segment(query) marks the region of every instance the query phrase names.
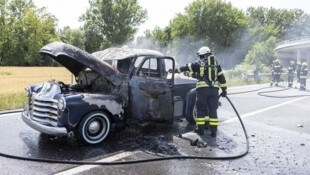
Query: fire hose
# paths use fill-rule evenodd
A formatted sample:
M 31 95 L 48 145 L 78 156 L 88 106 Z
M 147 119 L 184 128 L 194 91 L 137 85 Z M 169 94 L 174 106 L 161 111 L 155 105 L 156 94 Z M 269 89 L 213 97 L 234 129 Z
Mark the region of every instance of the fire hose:
M 237 155 L 229 156 L 220 156 L 216 157 L 206 156 L 178 156 L 160 157 L 147 159 L 135 160 L 118 161 L 110 162 L 104 162 L 86 161 L 82 161 L 62 160 L 46 159 L 40 158 L 36 158 L 19 156 L 7 154 L 0 152 L 0 156 L 19 160 L 38 162 L 50 163 L 63 164 L 87 165 L 117 165 L 134 164 L 152 162 L 160 161 L 173 160 L 185 160 L 189 159 L 216 160 L 224 160 L 240 158 L 246 155 L 249 151 L 249 141 L 245 127 L 239 114 L 235 107 L 229 98 L 226 95 L 226 98 L 232 107 L 234 111 L 238 118 L 244 132 L 244 134 L 246 142 L 246 147 L 245 151 Z

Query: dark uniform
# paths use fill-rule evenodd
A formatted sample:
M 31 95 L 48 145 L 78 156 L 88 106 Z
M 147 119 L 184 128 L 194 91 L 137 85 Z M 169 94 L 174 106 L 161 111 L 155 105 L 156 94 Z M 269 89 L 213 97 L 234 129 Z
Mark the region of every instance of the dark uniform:
M 257 65 L 255 65 L 253 71 L 254 81 L 255 79 L 256 83 L 260 83 L 259 72 L 259 66 Z
M 298 83 L 300 83 L 300 75 L 301 67 L 301 63 L 299 62 L 297 62 L 296 70 L 297 82 Z
M 282 66 L 278 60 L 275 60 L 272 66 L 272 81 L 270 85 L 271 87 L 275 82 L 275 86 L 278 86 L 278 84 L 280 81 L 280 77 L 282 69 Z
M 306 83 L 308 72 L 307 63 L 305 62 L 303 62 L 302 65 L 300 72 L 300 90 L 306 90 Z
M 292 87 L 294 78 L 295 70 L 295 66 L 293 61 L 291 61 L 289 66 L 287 70 L 287 77 L 288 83 L 288 87 Z
M 226 80 L 220 65 L 219 66 L 214 55 L 210 51 L 206 54 L 200 55 L 200 59 L 184 66 L 177 68 L 176 72 L 180 72 L 189 71 L 191 76 L 192 77 L 198 80 L 196 87 L 196 93 L 197 91 L 196 100 L 197 114 L 196 123 L 197 129 L 195 130 L 198 134 L 203 135 L 205 127 L 208 125 L 210 126 L 211 134 L 212 137 L 215 137 L 216 135 L 218 123 L 217 110 L 218 107 L 219 93 L 218 91 L 220 87 L 222 90 L 221 96 L 225 97 L 227 93 Z M 208 70 L 208 66 L 210 66 L 210 63 L 208 63 L 210 59 L 215 61 L 216 69 L 214 74 Z M 215 81 L 210 81 L 210 77 L 214 76 Z

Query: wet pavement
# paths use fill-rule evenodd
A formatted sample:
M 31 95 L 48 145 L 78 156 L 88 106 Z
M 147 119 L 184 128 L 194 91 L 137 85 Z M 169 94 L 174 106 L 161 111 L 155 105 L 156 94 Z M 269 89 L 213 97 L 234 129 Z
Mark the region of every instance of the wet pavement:
M 310 174 L 310 125 L 309 108 L 310 102 L 309 97 L 284 98 L 270 98 L 257 95 L 257 91 L 243 94 L 233 94 L 229 96 L 242 118 L 249 136 L 250 150 L 246 156 L 236 159 L 222 160 L 180 159 L 125 165 L 101 166 L 83 166 L 63 164 L 56 164 L 24 161 L 0 157 L 0 174 L 53 174 L 57 173 L 70 174 Z M 242 129 L 232 108 L 225 99 L 221 99 L 222 106 L 218 110 L 220 123 L 218 137 L 213 139 L 208 131 L 201 137 L 191 131 L 196 127 L 188 124 L 185 119 L 176 119 L 173 125 L 157 124 L 143 124 L 135 123 L 118 132 L 112 133 L 106 141 L 99 145 L 93 146 L 85 146 L 78 142 L 73 134 L 63 137 L 53 137 L 41 134 L 25 125 L 22 121 L 19 113 L 5 114 L 0 116 L 0 138 L 1 142 L 0 152 L 18 156 L 59 160 L 94 161 L 98 160 L 107 161 L 143 160 L 144 159 L 169 157 L 173 156 L 224 157 L 238 156 L 246 151 L 246 140 Z M 310 92 L 301 92 L 296 89 L 289 90 L 273 93 L 277 95 L 310 95 Z M 257 89 L 265 86 L 264 85 L 233 88 L 229 89 L 230 93 Z M 207 144 L 191 146 L 191 142 L 197 139 Z M 273 86 L 270 90 L 282 89 Z

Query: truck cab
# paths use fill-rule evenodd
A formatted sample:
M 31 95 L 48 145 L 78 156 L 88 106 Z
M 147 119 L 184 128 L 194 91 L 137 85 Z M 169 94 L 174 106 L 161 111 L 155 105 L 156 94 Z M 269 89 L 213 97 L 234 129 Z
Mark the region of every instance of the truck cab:
M 26 88 L 26 94 L 29 99 L 28 104 L 25 104 L 22 114 L 23 121 L 32 128 L 42 133 L 50 135 L 62 136 L 72 132 L 85 144 L 98 144 L 105 140 L 111 130 L 118 125 L 122 125 L 129 120 L 135 120 L 141 122 L 157 122 L 172 123 L 175 117 L 184 117 L 188 116 L 190 122 L 193 118 L 193 107 L 195 81 L 187 78 L 176 78 L 174 73 L 168 70 L 173 70 L 175 66 L 175 60 L 171 57 L 165 56 L 159 52 L 147 49 L 137 49 L 125 47 L 119 48 L 110 48 L 90 54 L 74 46 L 65 43 L 57 42 L 53 42 L 43 47 L 39 52 L 42 56 L 47 56 L 53 59 L 69 70 L 75 76 L 75 82 L 71 84 L 66 84 L 60 81 L 50 80 L 40 85 L 31 85 Z

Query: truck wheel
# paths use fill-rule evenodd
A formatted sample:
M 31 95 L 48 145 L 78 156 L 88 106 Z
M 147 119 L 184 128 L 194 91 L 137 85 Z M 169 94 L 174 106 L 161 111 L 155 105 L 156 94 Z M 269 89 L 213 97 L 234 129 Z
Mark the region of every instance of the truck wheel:
M 196 124 L 197 111 L 196 104 L 197 103 L 193 103 L 190 107 L 190 111 L 188 115 L 186 115 L 186 120 L 191 124 Z
M 78 132 L 77 135 L 79 138 L 84 144 L 91 145 L 97 144 L 103 141 L 107 136 L 110 130 L 110 120 L 108 116 L 105 112 L 94 112 L 85 116 L 80 123 L 78 128 Z

